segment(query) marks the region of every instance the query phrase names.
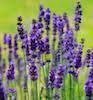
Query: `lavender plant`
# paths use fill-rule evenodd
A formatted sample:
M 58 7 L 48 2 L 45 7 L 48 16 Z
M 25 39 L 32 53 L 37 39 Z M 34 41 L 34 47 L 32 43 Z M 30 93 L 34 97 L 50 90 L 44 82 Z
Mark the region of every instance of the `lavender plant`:
M 87 100 L 92 100 L 93 98 L 93 82 L 92 78 L 93 70 L 93 51 L 92 53 L 90 49 L 88 49 L 85 57 L 83 57 L 83 51 L 84 43 L 85 39 L 82 38 L 80 43 L 77 40 L 77 31 L 79 32 L 80 28 L 80 24 L 82 19 L 82 10 L 81 3 L 77 2 L 75 10 L 74 25 L 73 27 L 70 23 L 69 17 L 66 12 L 61 15 L 57 15 L 56 12 L 52 14 L 50 8 L 44 8 L 43 5 L 40 5 L 39 10 L 38 17 L 37 19 L 33 19 L 31 24 L 30 31 L 27 31 L 24 26 L 22 17 L 20 16 L 18 17 L 17 22 L 17 33 L 12 36 L 11 34 L 5 33 L 3 39 L 3 46 L 0 45 L 0 100 L 76 100 L 74 99 L 80 100 L 84 100 L 83 97 Z M 84 86 L 85 94 L 84 96 L 81 92 L 79 77 L 79 73 L 84 67 L 82 66 L 88 66 L 86 67 L 91 69 L 90 70 L 88 78 Z M 3 51 L 6 55 L 8 52 L 8 57 L 3 57 Z M 3 83 L 7 84 L 8 85 L 4 87 Z M 21 54 L 22 51 L 22 56 Z

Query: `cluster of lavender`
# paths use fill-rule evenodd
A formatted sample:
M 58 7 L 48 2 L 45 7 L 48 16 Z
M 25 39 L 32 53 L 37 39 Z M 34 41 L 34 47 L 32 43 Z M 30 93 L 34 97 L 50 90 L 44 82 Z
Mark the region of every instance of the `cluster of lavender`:
M 46 9 L 41 5 L 40 4 L 38 17 L 37 19 L 33 19 L 31 25 L 30 32 L 27 31 L 24 26 L 22 21 L 23 21 L 21 16 L 18 17 L 17 21 L 17 33 L 12 36 L 13 35 L 4 33 L 3 44 L 4 42 L 4 47 L 0 46 L 0 100 L 17 100 L 18 91 L 17 89 L 19 86 L 20 92 L 20 100 L 43 100 L 44 98 L 48 100 L 67 100 L 68 96 L 70 100 L 74 100 L 75 95 L 74 94 L 77 88 L 75 88 L 77 83 L 79 87 L 79 79 L 78 81 L 79 72 L 80 68 L 85 65 L 90 68 L 91 68 L 90 71 L 88 79 L 85 84 L 85 88 L 86 98 L 89 98 L 89 100 L 92 100 L 93 90 L 93 81 L 92 77 L 93 71 L 93 51 L 91 54 L 91 50 L 88 49 L 86 55 L 84 62 L 83 59 L 83 53 L 84 41 L 86 41 L 82 38 L 80 43 L 78 43 L 76 38 L 75 35 L 79 33 L 75 33 L 80 30 L 80 26 L 82 14 L 82 10 L 81 3 L 77 2 L 76 8 L 75 10 L 74 27 L 70 25 L 70 22 L 67 13 L 63 13 L 63 15 L 58 15 L 54 13 L 52 15 L 49 8 Z M 80 88 L 78 88 L 78 100 L 82 100 L 80 98 Z M 69 92 L 66 96 L 67 84 L 68 83 L 68 88 Z M 6 57 L 7 53 L 8 57 L 3 58 L 3 51 Z M 7 85 L 4 90 L 4 88 L 3 84 L 6 83 Z M 66 82 L 67 79 L 70 82 Z M 29 93 L 29 88 L 27 87 L 30 87 L 30 91 Z M 51 30 L 51 26 L 52 24 L 52 28 Z

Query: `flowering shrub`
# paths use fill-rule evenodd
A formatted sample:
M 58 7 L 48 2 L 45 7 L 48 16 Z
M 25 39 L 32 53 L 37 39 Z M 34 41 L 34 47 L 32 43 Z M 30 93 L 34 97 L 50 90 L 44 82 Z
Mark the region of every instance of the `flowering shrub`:
M 93 90 L 93 78 L 92 80 L 93 74 L 93 51 L 92 53 L 90 49 L 88 49 L 85 57 L 83 57 L 83 51 L 84 43 L 85 39 L 82 38 L 80 43 L 77 42 L 77 37 L 76 37 L 80 29 L 80 25 L 82 17 L 82 10 L 81 3 L 77 2 L 75 10 L 74 24 L 72 27 L 70 24 L 69 18 L 67 14 L 68 13 L 63 13 L 63 15 L 58 15 L 55 13 L 52 14 L 49 8 L 45 8 L 41 5 L 40 4 L 38 18 L 32 20 L 31 28 L 29 33 L 24 27 L 22 20 L 23 20 L 21 16 L 18 17 L 17 21 L 17 33 L 12 36 L 13 35 L 6 33 L 4 35 L 3 42 L 4 46 L 0 46 L 0 100 L 53 100 L 83 100 L 87 99 L 88 100 L 92 100 Z M 89 76 L 84 86 L 85 94 L 82 94 L 80 86 L 79 78 L 79 72 L 85 67 L 83 66 L 88 66 L 86 67 L 90 68 Z M 8 57 L 3 57 L 2 55 L 3 51 L 7 56 L 8 54 Z

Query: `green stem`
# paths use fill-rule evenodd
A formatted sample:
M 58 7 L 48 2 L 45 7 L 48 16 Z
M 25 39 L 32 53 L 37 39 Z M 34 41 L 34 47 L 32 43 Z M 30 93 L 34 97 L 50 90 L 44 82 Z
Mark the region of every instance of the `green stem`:
M 34 83 L 35 87 L 34 85 L 35 89 L 34 93 L 35 95 L 35 100 L 38 100 L 38 92 L 37 85 L 37 81 Z
M 49 62 L 46 64 L 47 66 L 45 66 L 46 70 L 46 82 L 48 81 L 48 77 L 49 71 Z M 47 96 L 46 100 L 49 100 L 50 98 L 50 93 L 48 92 L 50 92 L 48 87 L 46 87 L 46 96 Z M 45 55 L 45 61 L 47 61 L 46 54 Z M 47 65 L 47 64 L 48 64 L 48 65 Z M 46 84 L 46 83 L 45 83 L 45 84 Z
M 23 99 L 22 93 L 24 92 L 22 92 L 21 83 L 19 86 L 20 91 L 20 95 L 21 97 L 19 98 Z
M 81 100 L 80 93 L 79 81 L 78 82 L 78 99 Z
M 53 94 L 53 88 L 51 88 L 50 91 L 50 96 L 52 100 Z
M 29 100 L 29 97 L 28 92 L 25 92 L 24 95 L 24 100 Z
M 72 79 L 71 81 L 71 75 L 69 73 L 69 81 L 70 85 L 69 90 L 70 88 L 69 93 L 70 91 L 69 96 L 69 100 L 72 100 L 72 81 L 71 83 Z
M 9 96 L 9 100 L 12 100 L 12 96 Z
M 43 86 L 40 91 L 40 100 L 42 100 L 42 98 Z
M 62 99 L 65 100 L 66 100 L 66 95 L 65 84 L 65 74 L 64 77 L 63 86 L 61 90 L 62 94 Z
M 72 90 L 72 94 L 73 92 L 72 99 L 74 100 L 74 95 L 75 97 L 74 93 L 75 95 L 74 91 L 75 92 L 74 90 L 75 86 L 74 81 L 75 83 L 74 77 L 73 75 L 73 77 L 72 80 L 73 78 L 72 83 L 73 81 L 72 87 L 73 85 Z
M 31 97 L 33 97 L 29 99 L 34 100 L 35 100 L 34 97 L 34 88 L 33 81 L 31 81 Z

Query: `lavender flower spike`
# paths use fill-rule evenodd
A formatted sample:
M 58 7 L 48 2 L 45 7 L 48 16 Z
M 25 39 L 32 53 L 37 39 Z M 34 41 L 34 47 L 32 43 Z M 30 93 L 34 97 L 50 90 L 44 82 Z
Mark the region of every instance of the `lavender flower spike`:
M 0 100 L 6 100 L 5 97 L 5 93 L 4 88 L 2 82 L 2 75 L 0 73 Z
M 65 67 L 60 64 L 59 63 L 58 67 L 55 79 L 55 84 L 54 82 L 55 88 L 59 88 L 62 87 L 63 83 L 63 76 L 66 69 L 66 67 Z
M 87 99 L 88 97 L 89 99 L 87 100 L 93 100 L 90 98 L 93 98 L 92 95 L 93 97 L 93 67 L 90 71 L 89 76 L 86 82 L 84 87 Z
M 49 73 L 49 77 L 48 84 L 52 89 L 54 87 L 55 75 L 56 70 L 53 68 L 52 67 Z
M 75 25 L 75 29 L 77 32 L 80 28 L 79 24 L 81 23 L 82 10 L 82 8 L 80 2 L 77 2 L 76 8 L 75 11 L 75 19 L 74 17 Z
M 6 76 L 8 80 L 14 80 L 15 79 L 15 75 L 13 74 L 15 74 L 14 69 L 14 62 L 12 60 L 9 65 L 9 68 L 7 72 Z
M 36 65 L 32 64 L 30 65 L 29 66 L 29 72 L 30 78 L 32 81 L 36 81 L 38 78 L 38 69 Z

